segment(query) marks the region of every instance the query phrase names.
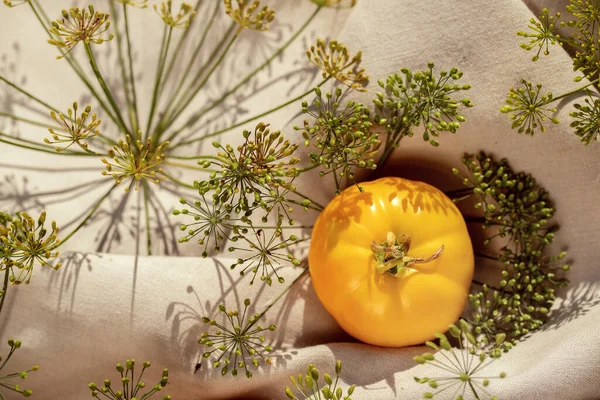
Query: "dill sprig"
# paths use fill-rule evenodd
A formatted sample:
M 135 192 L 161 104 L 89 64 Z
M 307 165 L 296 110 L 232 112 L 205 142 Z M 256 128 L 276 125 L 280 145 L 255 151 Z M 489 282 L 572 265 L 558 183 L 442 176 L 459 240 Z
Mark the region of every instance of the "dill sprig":
M 588 87 L 593 85 L 597 87 L 600 75 L 600 48 L 598 44 L 600 37 L 600 2 L 593 0 L 571 0 L 566 9 L 573 18 L 567 22 L 557 22 L 561 14 L 550 15 L 548 8 L 543 8 L 537 20 L 531 19 L 528 32 L 520 31 L 516 34 L 529 39 L 529 43 L 522 43 L 521 47 L 527 50 L 537 49 L 537 53 L 532 57 L 532 61 L 538 61 L 540 52 L 548 56 L 550 46 L 556 44 L 567 45 L 575 51 L 573 59 L 573 70 L 580 73 L 572 79 L 578 83 L 585 78 L 590 81 L 581 87 L 559 95 L 541 93 L 541 84 L 533 85 L 524 79 L 520 80 L 523 87 L 516 89 L 510 88 L 505 105 L 500 108 L 500 112 L 509 114 L 513 121 L 512 128 L 530 135 L 539 131 L 546 132 L 544 121 L 549 120 L 556 125 L 560 121 L 552 115 L 557 111 L 550 104 L 573 94 L 585 91 L 588 95 L 584 105 L 576 103 L 572 106 L 576 109 L 569 114 L 573 119 L 570 125 L 583 144 L 588 144 L 595 139 L 600 131 L 597 121 L 597 112 L 595 102 Z M 567 26 L 572 28 L 561 36 L 559 29 Z
M 146 388 L 146 384 L 142 380 L 144 374 L 151 365 L 151 363 L 147 361 L 143 363 L 142 368 L 138 376 L 135 375 L 135 360 L 129 358 L 124 365 L 120 363 L 116 364 L 116 370 L 120 375 L 119 382 L 115 385 L 108 379 L 104 380 L 102 388 L 92 381 L 88 386 L 92 393 L 92 398 L 116 400 L 145 400 L 149 399 L 162 390 L 168 383 L 168 369 L 164 367 L 160 381 L 149 388 Z M 171 400 L 171 395 L 166 395 L 161 400 Z
M 63 147 L 55 146 L 55 151 L 60 152 L 76 144 L 85 151 L 88 151 L 88 144 L 85 139 L 93 138 L 101 133 L 98 128 L 102 121 L 98 119 L 96 113 L 91 114 L 91 120 L 88 121 L 92 109 L 90 105 L 86 106 L 81 114 L 77 116 L 78 107 L 78 103 L 74 101 L 72 109 L 68 108 L 66 117 L 62 113 L 50 112 L 51 118 L 59 124 L 63 131 L 59 131 L 49 128 L 48 130 L 52 136 L 52 139 L 44 138 L 44 142 L 48 144 L 67 144 Z
M 318 38 L 316 45 L 313 45 L 306 53 L 309 60 L 321 70 L 323 78 L 328 79 L 332 77 L 351 88 L 360 91 L 367 91 L 363 87 L 367 85 L 368 77 L 363 68 L 359 69 L 359 65 L 362 59 L 362 51 L 358 51 L 353 57 L 346 46 L 336 40 L 326 41 Z
M 275 11 L 267 6 L 260 7 L 260 0 L 235 0 L 235 6 L 232 0 L 224 0 L 226 13 L 239 25 L 240 30 L 246 28 L 259 31 L 264 31 L 269 29 L 269 23 L 273 21 L 275 15 Z
M 570 265 L 556 264 L 567 256 L 565 252 L 552 256 L 547 255 L 546 248 L 553 243 L 558 228 L 549 222 L 555 213 L 547 192 L 537 184 L 536 180 L 529 174 L 514 171 L 505 159 L 498 161 L 483 153 L 476 155 L 467 155 L 462 159 L 469 175 L 463 176 L 454 168 L 454 173 L 462 178 L 469 191 L 462 199 L 472 196 L 476 198 L 475 207 L 483 212 L 483 228 L 490 233 L 484 242 L 500 241 L 502 245 L 499 254 L 485 257 L 495 259 L 503 266 L 502 277 L 497 288 L 493 289 L 484 284 L 481 290 L 468 296 L 472 314 L 468 321 L 473 324 L 475 333 L 481 336 L 482 341 L 493 342 L 498 334 L 506 334 L 507 349 L 525 335 L 541 327 L 546 320 L 550 309 L 555 299 L 555 289 L 566 285 L 568 281 L 560 276 L 560 272 L 569 271 Z
M 341 103 L 342 91 L 339 87 L 332 93 L 327 93 L 323 99 L 321 89 L 315 88 L 316 99 L 310 108 L 305 100 L 302 104 L 302 112 L 310 116 L 313 120 L 305 120 L 302 128 L 294 126 L 294 129 L 302 132 L 305 145 L 318 150 L 309 154 L 312 165 L 321 166 L 320 176 L 331 174 L 335 176 L 336 189 L 339 193 L 345 180 L 355 183 L 355 171 L 359 168 L 374 170 L 377 166 L 374 159 L 380 145 L 377 134 L 371 130 L 372 124 L 368 108 L 361 104 L 349 100 L 344 107 Z
M 23 389 L 20 384 L 15 382 L 27 379 L 29 375 L 29 373 L 34 372 L 39 370 L 39 366 L 34 366 L 30 369 L 26 370 L 7 374 L 2 372 L 16 351 L 21 348 L 21 341 L 10 339 L 8 341 L 8 345 L 10 349 L 4 360 L 0 355 L 0 398 L 4 399 L 4 395 L 2 393 L 1 389 L 7 389 L 24 397 L 29 397 L 34 393 L 29 389 Z
M 166 25 L 173 28 L 187 29 L 196 15 L 196 13 L 191 5 L 187 3 L 181 3 L 179 10 L 175 15 L 172 5 L 172 0 L 168 0 L 166 1 L 162 1 L 160 7 L 158 5 L 154 5 L 154 9 Z
M 483 371 L 502 356 L 501 347 L 505 339 L 505 334 L 498 334 L 489 348 L 483 349 L 473 333 L 471 327 L 465 320 L 460 320 L 458 326 L 453 324 L 449 326 L 449 334 L 459 342 L 459 349 L 452 347 L 449 338 L 444 334 L 436 334 L 439 344 L 430 341 L 426 342 L 426 346 L 435 351 L 435 354 L 428 352 L 414 358 L 417 363 L 430 365 L 440 370 L 444 375 L 435 377 L 414 377 L 415 381 L 421 384 L 427 384 L 433 391 L 424 392 L 423 397 L 429 399 L 442 395 L 446 398 L 462 400 L 468 392 L 476 399 L 488 398 L 492 400 L 496 400 L 499 398 L 490 394 L 487 389 L 491 379 L 504 378 L 507 374 L 503 372 L 496 376 L 487 376 Z
M 56 250 L 61 242 L 58 236 L 59 229 L 55 221 L 52 221 L 50 232 L 45 225 L 47 212 L 43 211 L 36 221 L 25 212 L 17 212 L 14 218 L 6 214 L 2 214 L 3 224 L 0 224 L 0 271 L 6 271 L 9 281 L 15 285 L 23 283 L 28 284 L 32 276 L 34 265 L 48 266 L 54 269 L 60 269 L 61 263 L 53 264 L 53 260 L 57 258 L 60 253 Z
M 244 309 L 241 314 L 236 310 L 227 311 L 224 305 L 219 305 L 219 310 L 225 317 L 226 323 L 222 324 L 214 319 L 203 317 L 202 321 L 211 327 L 216 327 L 216 331 L 203 333 L 198 343 L 207 347 L 208 351 L 202 354 L 205 359 L 211 358 L 215 352 L 221 354 L 212 363 L 213 368 L 221 368 L 221 374 L 225 375 L 230 372 L 234 376 L 238 376 L 238 369 L 242 369 L 248 378 L 252 378 L 252 372 L 248 369 L 251 365 L 257 368 L 262 361 L 271 366 L 272 360 L 264 355 L 272 351 L 272 346 L 264 344 L 266 339 L 262 333 L 276 330 L 275 324 L 264 328 L 257 324 L 261 318 L 262 314 L 248 314 L 248 308 L 251 303 L 247 298 L 244 302 Z
M 389 75 L 386 81 L 378 81 L 379 86 L 385 90 L 378 93 L 374 101 L 376 108 L 375 121 L 384 128 L 387 133 L 387 139 L 385 145 L 385 150 L 380 163 L 384 162 L 391 153 L 399 144 L 403 137 L 412 137 L 415 127 L 424 127 L 423 139 L 434 146 L 440 145 L 436 139 L 443 132 L 455 133 L 466 120 L 460 111 L 462 107 L 472 107 L 473 103 L 467 98 L 456 98 L 459 93 L 470 89 L 472 85 L 456 83 L 464 74 L 456 68 L 440 72 L 438 77 L 433 75 L 434 63 L 429 62 L 426 70 L 415 72 L 405 68 L 398 74 Z
M 60 59 L 70 52 L 78 43 L 83 42 L 87 44 L 91 43 L 100 44 L 113 39 L 114 35 L 112 33 L 106 38 L 102 36 L 110 27 L 109 14 L 95 10 L 91 4 L 87 9 L 83 8 L 75 7 L 68 10 L 62 10 L 62 18 L 52 21 L 52 27 L 48 30 L 54 37 L 48 40 L 48 43 L 61 49 L 67 50 L 67 52 L 56 57 Z
M 338 360 L 335 366 L 335 379 L 332 378 L 330 374 L 326 373 L 323 375 L 324 385 L 320 382 L 320 375 L 318 370 L 312 363 L 308 366 L 306 375 L 298 374 L 297 378 L 290 376 L 290 380 L 296 389 L 301 395 L 301 399 L 312 400 L 351 400 L 351 396 L 355 389 L 355 385 L 350 386 L 347 390 L 347 395 L 344 395 L 344 391 L 342 387 L 337 385 L 342 371 L 342 362 Z M 293 400 L 301 400 L 294 393 L 290 387 L 286 387 L 285 393 L 288 399 Z

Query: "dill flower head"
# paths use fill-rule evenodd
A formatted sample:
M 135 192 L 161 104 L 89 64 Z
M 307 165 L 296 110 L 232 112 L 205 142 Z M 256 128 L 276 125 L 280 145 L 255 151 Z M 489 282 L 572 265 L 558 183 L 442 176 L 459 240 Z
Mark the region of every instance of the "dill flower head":
M 224 305 L 219 305 L 219 310 L 226 318 L 225 325 L 207 317 L 202 318 L 203 323 L 216 328 L 216 331 L 202 333 L 199 344 L 206 346 L 209 350 L 202 354 L 207 359 L 215 353 L 220 353 L 219 357 L 212 364 L 213 368 L 220 368 L 223 376 L 230 372 L 234 376 L 238 376 L 238 368 L 244 370 L 247 377 L 252 379 L 252 372 L 247 368 L 251 365 L 258 367 L 261 360 L 271 366 L 273 360 L 265 357 L 265 353 L 272 352 L 272 346 L 264 345 L 265 339 L 262 332 L 275 331 L 275 325 L 271 325 L 265 328 L 257 324 L 263 314 L 249 315 L 248 308 L 251 303 L 248 298 L 244 302 L 244 309 L 241 313 L 236 310 L 227 311 Z
M 54 110 L 50 112 L 52 119 L 58 123 L 63 129 L 58 131 L 51 128 L 48 129 L 53 139 L 44 138 L 44 141 L 49 144 L 65 143 L 65 147 L 56 146 L 55 151 L 60 152 L 70 147 L 71 145 L 76 144 L 86 151 L 88 148 L 88 143 L 84 140 L 98 135 L 100 132 L 98 128 L 101 122 L 95 113 L 91 115 L 91 120 L 87 121 L 91 112 L 91 107 L 89 104 L 80 115 L 77 115 L 78 107 L 77 102 L 73 102 L 73 109 L 69 108 L 67 113 L 67 117 L 61 113 L 57 114 Z
M 207 169 L 211 164 L 219 167 L 219 171 L 211 173 L 209 181 L 194 182 L 201 195 L 213 190 L 214 202 L 229 203 L 236 212 L 250 210 L 253 200 L 248 200 L 248 195 L 260 201 L 260 196 L 264 188 L 284 187 L 291 188 L 291 181 L 299 173 L 295 166 L 300 160 L 292 156 L 299 146 L 282 137 L 281 131 L 270 131 L 269 125 L 261 122 L 256 127 L 254 132 L 243 130 L 243 136 L 246 141 L 235 149 L 230 145 L 222 145 L 216 141 L 212 145 L 219 150 L 217 161 L 202 161 L 198 163 Z
M 338 384 L 339 378 L 341 374 L 342 366 L 342 362 L 338 360 L 335 366 L 335 381 L 327 372 L 323 376 L 326 387 L 319 381 L 320 375 L 316 367 L 312 363 L 308 366 L 306 375 L 298 374 L 297 378 L 290 376 L 290 380 L 295 387 L 302 395 L 301 399 L 310 400 L 321 400 L 321 393 L 325 399 L 350 400 L 355 389 L 355 385 L 350 386 L 347 390 L 347 396 L 343 396 L 343 389 Z M 295 396 L 294 392 L 290 387 L 286 387 L 285 393 L 289 400 L 301 400 Z
M 558 110 L 546 106 L 553 101 L 553 93 L 541 94 L 542 85 L 538 84 L 534 87 L 532 83 L 524 80 L 520 80 L 523 87 L 515 89 L 510 87 L 506 101 L 506 105 L 499 110 L 503 113 L 509 114 L 513 121 L 512 128 L 517 129 L 518 133 L 524 133 L 528 135 L 533 135 L 538 129 L 542 132 L 546 131 L 544 124 L 548 119 L 555 124 L 559 123 L 558 119 L 551 116 Z
M 165 178 L 159 175 L 163 170 L 158 166 L 164 161 L 165 157 L 163 150 L 168 146 L 169 142 L 164 142 L 155 148 L 150 137 L 145 144 L 142 141 L 141 132 L 138 132 L 138 139 L 133 143 L 131 137 L 127 135 L 126 140 L 120 139 L 119 144 L 108 150 L 108 156 L 113 160 L 110 161 L 105 158 L 101 160 L 105 165 L 106 170 L 101 172 L 105 176 L 109 175 L 114 178 L 117 184 L 121 183 L 124 179 L 132 178 L 136 183 L 135 189 L 138 190 L 138 182 L 144 179 L 153 183 L 158 183 Z M 129 187 L 124 190 L 128 191 Z
M 48 40 L 48 43 L 62 49 L 67 49 L 67 55 L 79 42 L 99 44 L 113 39 L 114 35 L 110 34 L 107 39 L 101 36 L 110 28 L 109 14 L 102 12 L 96 11 L 91 4 L 87 9 L 76 7 L 62 11 L 62 18 L 52 21 L 52 25 L 49 32 L 56 37 Z M 64 55 L 56 57 L 61 59 Z
M 4 372 L 2 371 L 6 366 L 14 355 L 14 353 L 20 349 L 22 344 L 21 341 L 10 338 L 7 342 L 10 349 L 4 360 L 0 354 L 0 388 L 4 388 L 21 395 L 24 397 L 29 397 L 33 394 L 32 390 L 23 388 L 18 382 L 28 378 L 30 373 L 40 370 L 38 365 L 34 366 L 29 369 L 11 373 Z M 0 393 L 0 398 L 4 399 L 1 391 Z
M 226 12 L 234 21 L 240 25 L 240 30 L 246 28 L 259 31 L 264 31 L 269 29 L 269 23 L 273 21 L 275 15 L 275 11 L 267 6 L 262 7 L 259 11 L 260 4 L 260 0 L 255 0 L 250 3 L 250 0 L 236 0 L 237 7 L 233 6 L 233 0 L 224 0 L 225 4 Z
M 5 227 L 0 227 L 0 254 L 1 260 L 0 269 L 4 270 L 8 267 L 11 271 L 9 278 L 12 284 L 29 284 L 35 263 L 57 269 L 61 267 L 61 262 L 53 265 L 51 260 L 58 258 L 59 252 L 55 250 L 60 244 L 58 233 L 59 229 L 55 221 L 52 221 L 50 233 L 45 227 L 46 215 L 44 210 L 36 221 L 25 212 L 16 213 L 15 218 L 9 220 L 4 213 Z
M 562 22 L 558 23 L 558 19 L 560 18 L 560 13 L 556 13 L 555 17 L 549 14 L 548 8 L 543 8 L 538 20 L 531 18 L 529 27 L 531 32 L 518 31 L 516 35 L 529 39 L 529 43 L 522 43 L 521 47 L 526 50 L 538 49 L 537 53 L 532 57 L 532 61 L 537 61 L 542 50 L 544 55 L 549 55 L 549 46 L 557 43 L 561 46 L 563 43 L 558 33 L 558 29 L 564 27 L 566 23 Z
M 493 400 L 497 400 L 497 396 L 491 396 L 487 389 L 491 379 L 505 378 L 507 374 L 503 372 L 496 376 L 490 376 L 482 371 L 500 358 L 502 353 L 500 348 L 505 338 L 504 334 L 499 334 L 489 349 L 482 349 L 478 347 L 478 343 L 466 321 L 460 320 L 459 326 L 450 325 L 448 333 L 459 342 L 459 349 L 453 348 L 448 337 L 444 334 L 435 334 L 439 344 L 430 341 L 426 342 L 426 346 L 435 351 L 435 355 L 428 352 L 413 358 L 418 364 L 427 364 L 440 370 L 441 376 L 414 378 L 417 383 L 428 385 L 432 391 L 424 393 L 423 397 L 429 399 L 433 398 L 439 395 L 447 396 L 449 392 L 455 394 L 450 398 L 463 399 L 468 392 L 478 399 L 483 398 L 483 394 Z
M 362 57 L 362 52 L 359 51 L 356 55 L 351 56 L 347 47 L 335 40 L 332 40 L 327 42 L 318 38 L 316 45 L 311 46 L 310 50 L 306 52 L 307 56 L 311 62 L 321 69 L 323 78 L 332 77 L 352 88 L 363 91 L 368 79 L 364 69 L 357 69 Z
M 312 121 L 305 120 L 303 128 L 295 127 L 296 131 L 300 129 L 305 140 L 305 146 L 312 146 L 318 150 L 309 154 L 312 163 L 324 166 L 321 176 L 331 173 L 335 174 L 336 184 L 338 191 L 344 178 L 354 181 L 355 168 L 375 169 L 376 165 L 373 158 L 379 148 L 380 142 L 376 133 L 372 133 L 369 110 L 361 104 L 350 101 L 343 107 L 341 103 L 342 90 L 338 88 L 332 93 L 327 93 L 323 98 L 320 88 L 315 88 L 316 97 L 313 107 L 309 108 L 307 102 L 302 103 L 302 112 L 312 117 Z
M 162 390 L 168 383 L 168 369 L 164 367 L 160 381 L 147 389 L 145 384 L 142 380 L 145 372 L 151 365 L 150 361 L 143 362 L 141 372 L 136 376 L 135 371 L 136 362 L 132 359 L 128 359 L 124 366 L 120 363 L 116 364 L 116 371 L 120 374 L 120 378 L 114 386 L 111 381 L 107 379 L 104 381 L 104 385 L 100 388 L 96 383 L 92 382 L 88 386 L 92 393 L 93 398 L 116 400 L 122 400 L 149 399 Z M 172 396 L 166 395 L 162 400 L 170 400 Z M 139 392 L 143 390 L 147 390 L 145 394 Z M 118 385 L 122 385 L 121 389 Z
M 173 14 L 172 5 L 172 0 L 162 1 L 160 7 L 154 5 L 155 10 L 166 25 L 172 28 L 179 28 L 184 29 L 188 28 L 191 22 L 197 13 L 189 3 L 181 3 L 178 14 Z
M 587 145 L 592 141 L 597 141 L 600 134 L 600 98 L 592 95 L 592 92 L 586 89 L 588 96 L 585 100 L 585 105 L 578 104 L 574 104 L 576 111 L 571 112 L 570 115 L 575 120 L 569 125 L 575 129 L 575 134 L 580 137 L 581 142 Z

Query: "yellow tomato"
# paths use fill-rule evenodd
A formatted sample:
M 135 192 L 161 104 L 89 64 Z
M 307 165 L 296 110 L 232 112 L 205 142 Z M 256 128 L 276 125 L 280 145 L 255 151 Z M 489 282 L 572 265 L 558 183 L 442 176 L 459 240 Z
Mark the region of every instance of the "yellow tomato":
M 388 177 L 361 184 L 363 193 L 355 186 L 350 187 L 334 198 L 319 216 L 313 229 L 309 254 L 309 266 L 314 288 L 323 305 L 345 331 L 359 340 L 374 345 L 396 347 L 414 345 L 433 339 L 436 332 L 443 332 L 458 319 L 465 305 L 474 271 L 474 257 L 470 238 L 462 215 L 452 201 L 436 188 L 425 183 Z

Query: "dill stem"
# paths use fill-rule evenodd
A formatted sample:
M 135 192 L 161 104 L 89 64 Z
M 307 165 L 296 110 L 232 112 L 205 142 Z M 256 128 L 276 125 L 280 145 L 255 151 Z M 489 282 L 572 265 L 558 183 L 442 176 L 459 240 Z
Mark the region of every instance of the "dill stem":
M 168 106 L 165 115 L 167 115 L 170 110 L 170 106 L 173 105 L 183 86 L 194 64 L 195 60 L 194 55 L 199 55 L 203 46 L 208 33 L 212 27 L 218 13 L 220 2 L 215 2 L 216 6 L 212 16 L 205 28 L 199 42 L 192 52 L 192 55 L 184 72 L 181 76 L 177 88 L 172 92 L 168 102 Z M 164 84 L 169 76 L 179 53 L 181 47 L 186 36 L 190 30 L 189 26 L 180 39 L 170 64 L 167 69 L 166 78 L 163 82 L 163 86 L 162 91 L 164 88 Z M 198 79 L 206 67 L 206 62 L 200 69 L 195 78 L 192 82 Z M 199 7 L 200 2 L 199 0 L 195 8 Z M 214 53 L 208 59 L 212 60 Z M 192 24 L 197 19 L 193 18 Z
M 274 299 L 268 303 L 264 310 L 257 316 L 254 322 L 247 327 L 249 328 L 259 321 L 285 294 L 307 273 L 309 267 L 305 267 L 303 271 Z
M 179 103 L 165 122 L 161 130 L 157 132 L 159 136 L 176 121 L 179 116 L 183 113 L 200 91 L 206 84 L 216 69 L 220 66 L 226 55 L 239 35 L 239 30 L 229 41 L 227 45 L 215 63 L 195 90 L 188 96 L 186 100 L 182 97 L 179 102 Z M 175 130 L 168 140 L 172 140 L 182 130 Z M 225 37 L 229 36 L 231 29 L 230 29 Z
M 84 226 L 95 213 L 104 201 L 118 185 L 115 183 L 94 205 L 90 211 L 78 226 L 72 231 L 54 247 L 51 249 L 53 250 L 62 245 L 66 242 L 77 232 Z
M 130 94 L 128 77 L 127 76 L 127 68 L 124 57 L 123 52 L 123 41 L 120 29 L 119 30 L 118 23 L 117 14 L 115 2 L 109 2 L 110 6 L 111 13 L 115 22 L 115 36 L 117 44 L 117 52 L 119 64 L 119 68 L 121 73 L 121 78 L 124 86 L 125 98 L 127 105 L 129 113 L 129 118 L 133 132 L 138 132 L 134 129 L 134 122 L 132 108 L 132 102 Z
M 313 205 L 319 208 L 319 211 L 322 211 L 325 207 L 314 201 L 312 199 L 305 195 L 301 193 L 296 190 L 294 190 L 293 193 L 294 193 L 302 198 L 310 201 L 312 205 Z
M 62 152 L 56 152 L 53 148 L 49 146 L 45 146 L 32 141 L 27 140 L 13 137 L 9 135 L 0 132 L 0 136 L 7 137 L 13 140 L 17 140 L 23 143 L 20 143 L 0 138 L 0 143 L 4 143 L 25 149 L 43 152 L 64 156 L 100 156 L 100 154 L 83 152 L 76 152 L 67 150 Z
M 92 85 L 92 84 L 86 76 L 79 62 L 70 54 L 65 55 L 65 52 L 61 49 L 59 49 L 60 53 L 83 83 L 84 83 L 98 102 L 100 106 L 114 123 L 118 125 L 118 121 L 114 115 Z M 38 4 L 37 0 L 30 0 L 29 4 L 39 22 L 50 38 L 53 38 L 50 32 L 47 30 L 46 25 L 40 15 L 42 13 L 47 22 L 49 19 L 42 7 Z M 33 3 L 36 3 L 35 7 Z
M 36 102 L 41 105 L 49 109 L 50 110 L 58 110 L 58 108 L 53 107 L 47 103 L 17 85 L 11 82 L 1 75 L 0 76 L 0 81 L 2 81 L 5 83 L 18 91 Z
M 10 272 L 10 268 L 7 266 L 5 269 L 5 274 L 3 284 L 2 292 L 2 296 L 0 299 L 0 315 L 4 304 L 7 292 L 8 285 Z
M 259 72 L 266 67 L 277 57 L 285 51 L 290 44 L 294 42 L 318 14 L 322 7 L 319 6 L 309 18 L 305 22 L 293 36 L 276 51 L 272 55 L 253 71 L 250 73 L 237 84 L 226 92 L 218 99 L 200 113 L 190 118 L 186 124 L 186 127 L 190 127 L 203 117 L 205 115 L 225 101 L 228 97 L 249 81 Z
M 152 255 L 152 239 L 151 234 L 152 232 L 150 220 L 149 205 L 149 191 L 148 182 L 144 180 L 143 187 L 144 204 L 145 214 L 146 230 L 147 252 L 148 256 Z
M 135 81 L 135 77 L 133 67 L 133 61 L 132 52 L 131 39 L 127 9 L 126 3 L 123 3 L 124 16 L 128 59 L 129 80 L 132 99 L 131 110 L 133 113 L 133 122 L 132 120 L 133 127 L 133 131 L 135 132 L 139 131 L 140 126 L 139 119 L 137 100 L 137 94 Z
M 554 102 L 558 100 L 576 93 L 587 88 L 587 87 L 591 86 L 600 82 L 600 78 L 594 80 L 583 86 L 576 89 L 560 95 L 552 98 L 551 100 L 546 102 L 544 105 L 546 105 Z
M 128 133 L 128 130 L 124 122 L 118 106 L 99 69 L 92 51 L 91 47 L 89 43 L 84 43 L 84 47 L 90 63 L 90 65 L 101 87 L 113 109 L 118 120 L 117 125 L 122 129 L 124 133 Z
M 31 125 L 40 127 L 47 128 L 49 127 L 49 123 L 46 123 L 25 118 L 9 113 L 4 112 L 0 112 L 0 117 L 3 117 L 11 119 L 17 121 L 26 123 Z M 65 129 L 61 127 L 51 127 L 55 130 L 60 131 L 65 131 Z
M 228 127 L 224 128 L 212 133 L 206 134 L 198 138 L 185 141 L 178 143 L 170 149 L 174 149 L 180 146 L 189 144 L 197 142 L 205 139 L 211 137 L 216 136 L 220 134 L 239 127 L 255 120 L 263 117 L 279 110 L 291 104 L 300 100 L 311 93 L 316 89 L 311 87 L 311 89 L 288 101 L 269 110 Z M 330 75 L 315 87 L 320 87 L 328 81 L 331 77 Z M 178 133 L 186 127 L 183 127 L 179 130 L 175 132 Z
M 197 190 L 198 189 L 194 186 L 181 181 L 174 177 L 168 174 L 163 171 L 162 174 L 168 179 L 179 186 L 191 189 Z
M 152 120 L 153 120 L 159 95 L 159 88 L 162 77 L 170 43 L 173 28 L 165 26 L 163 32 L 163 36 L 159 53 L 158 63 L 155 77 L 155 81 L 153 94 L 152 101 L 147 124 L 146 133 L 145 131 L 146 138 L 149 137 L 152 124 Z

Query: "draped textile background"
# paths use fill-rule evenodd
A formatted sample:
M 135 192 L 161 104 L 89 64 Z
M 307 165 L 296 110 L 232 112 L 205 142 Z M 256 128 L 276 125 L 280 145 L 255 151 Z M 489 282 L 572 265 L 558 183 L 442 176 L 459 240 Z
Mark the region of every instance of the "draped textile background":
M 420 69 L 432 60 L 441 68 L 459 67 L 473 87 L 468 94 L 476 106 L 465 113 L 468 120 L 456 135 L 443 135 L 436 150 L 417 137 L 403 142 L 392 161 L 397 175 L 410 170 L 408 164 L 425 165 L 432 175 L 419 178 L 442 182 L 450 168 L 459 166 L 462 153 L 484 150 L 500 157 L 507 157 L 515 169 L 531 172 L 555 200 L 557 221 L 561 226 L 554 248 L 567 248 L 573 264 L 570 289 L 562 293 L 550 322 L 487 369 L 491 376 L 505 370 L 508 378 L 491 382 L 490 391 L 503 399 L 600 399 L 600 267 L 600 217 L 596 203 L 600 194 L 600 150 L 595 142 L 585 148 L 568 129 L 569 98 L 562 102 L 557 116 L 563 123 L 533 137 L 518 136 L 506 116 L 499 113 L 509 87 L 517 85 L 520 77 L 540 83 L 559 94 L 575 88 L 569 55 L 561 48 L 553 48 L 550 55 L 532 64 L 513 33 L 524 28 L 535 9 L 558 7 L 559 1 L 478 0 L 471 1 L 362 0 L 351 10 L 322 12 L 305 33 L 231 105 L 222 110 L 222 118 L 231 120 L 278 103 L 308 88 L 319 79 L 304 57 L 303 49 L 317 37 L 337 37 L 353 51 L 363 49 L 363 65 L 371 76 L 370 93 L 356 96 L 366 102 L 377 88 L 376 81 L 404 67 Z M 168 236 L 150 258 L 135 242 L 133 229 L 137 208 L 135 193 L 122 211 L 116 195 L 95 220 L 63 249 L 75 252 L 58 272 L 36 269 L 31 285 L 10 290 L 0 324 L 0 341 L 13 335 L 24 342 L 13 368 L 40 364 L 43 368 L 27 381 L 38 399 L 81 399 L 89 397 L 88 382 L 113 377 L 113 364 L 130 358 L 152 361 L 155 368 L 167 366 L 170 370 L 168 392 L 176 399 L 283 399 L 288 377 L 305 371 L 309 362 L 330 373 L 337 358 L 343 360 L 343 385 L 356 384 L 355 399 L 418 399 L 428 388 L 413 381 L 414 376 L 436 375 L 428 366 L 417 366 L 411 359 L 424 348 L 384 349 L 357 343 L 345 334 L 321 306 L 307 277 L 302 278 L 268 313 L 265 322 L 278 324 L 273 336 L 278 352 L 269 371 L 256 372 L 253 379 L 221 377 L 204 362 L 195 374 L 203 350 L 195 343 L 204 328 L 199 318 L 212 314 L 223 301 L 229 309 L 240 305 L 246 297 L 257 298 L 257 311 L 279 294 L 281 287 L 251 287 L 230 270 L 227 254 L 199 259 L 200 250 L 192 244 L 176 247 Z M 106 181 L 90 184 L 71 196 L 50 198 L 36 194 L 102 178 L 94 162 L 48 156 L 0 144 L 0 209 L 45 210 L 63 226 L 103 193 Z M 84 90 L 45 41 L 43 32 L 25 6 L 14 9 L 0 8 L 0 66 L 34 93 L 66 109 Z M 256 65 L 277 48 L 277 43 L 305 20 L 315 7 L 308 0 L 278 1 L 278 21 L 265 38 L 253 33 L 237 44 L 228 74 L 219 75 L 210 86 L 214 92 L 234 81 L 236 69 Z M 160 33 L 159 19 L 148 10 L 134 13 L 137 62 L 149 94 Z M 300 123 L 299 106 L 290 106 L 268 118 L 273 127 L 293 136 L 293 125 Z M 331 196 L 330 182 L 305 178 L 297 186 L 325 204 Z M 10 91 L 0 85 L 0 111 L 14 106 Z M 159 196 L 167 211 L 177 207 L 177 197 L 165 191 Z M 71 1 L 45 0 L 48 9 L 57 13 Z M 33 132 L 26 125 L 10 126 L 22 135 L 43 135 L 43 129 Z M 288 269 L 283 272 L 289 282 L 299 272 Z M 234 141 L 237 129 L 223 136 Z M 315 215 L 300 218 L 308 226 Z M 93 0 L 98 9 L 106 2 Z M 194 180 L 193 173 L 180 178 Z

